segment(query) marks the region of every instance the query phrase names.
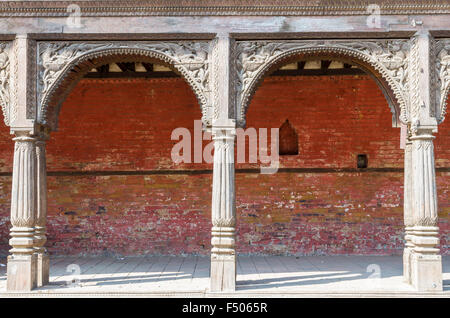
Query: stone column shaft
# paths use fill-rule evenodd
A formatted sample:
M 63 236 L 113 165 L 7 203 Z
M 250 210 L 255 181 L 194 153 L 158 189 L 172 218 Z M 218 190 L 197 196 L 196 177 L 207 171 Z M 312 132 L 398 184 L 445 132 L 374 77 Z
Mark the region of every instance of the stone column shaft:
M 405 246 L 403 254 L 403 278 L 406 283 L 411 284 L 411 255 L 413 247 L 411 234 L 413 225 L 412 194 L 412 142 L 408 136 L 405 146 L 404 163 L 404 214 L 405 236 Z
M 413 249 L 411 255 L 411 283 L 419 291 L 442 291 L 442 262 L 438 247 L 439 241 L 439 229 L 437 225 L 438 216 L 437 203 L 437 196 L 435 176 L 435 168 L 433 144 L 434 136 L 427 132 L 422 132 L 411 137 L 412 142 L 413 202 L 413 226 L 410 232 Z
M 234 128 L 216 129 L 213 128 L 213 136 L 215 149 L 214 156 L 212 200 L 212 238 L 211 242 L 212 246 L 211 255 L 211 291 L 234 291 L 236 283 L 236 265 L 235 242 L 235 232 L 236 214 L 235 210 L 234 151 L 235 129 Z
M 46 240 L 47 204 L 47 185 L 46 162 L 46 142 L 47 136 L 42 134 L 36 142 L 37 168 L 37 210 L 35 230 L 35 250 L 37 257 L 37 286 L 43 286 L 49 283 L 49 257 L 45 246 Z
M 36 192 L 37 172 L 37 164 L 35 138 L 27 136 L 17 136 L 14 140 L 15 144 L 11 204 L 11 222 L 12 226 L 10 234 L 11 235 L 10 244 L 12 248 L 10 251 L 11 255 L 8 257 L 7 272 L 7 291 L 28 291 L 36 287 L 36 256 L 34 247 L 35 237 L 34 229 L 36 217 L 36 209 L 37 197 Z

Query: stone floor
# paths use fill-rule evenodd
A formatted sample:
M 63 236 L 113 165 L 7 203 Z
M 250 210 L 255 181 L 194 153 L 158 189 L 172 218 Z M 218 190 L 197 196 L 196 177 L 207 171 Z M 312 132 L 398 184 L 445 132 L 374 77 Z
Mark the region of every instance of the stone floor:
M 128 257 L 124 258 L 102 257 L 52 257 L 51 262 L 51 273 L 50 284 L 25 295 L 30 296 L 42 296 L 46 295 L 68 297 L 86 296 L 101 297 L 107 296 L 122 297 L 212 297 L 216 296 L 259 297 L 360 297 L 431 296 L 450 297 L 450 256 L 443 257 L 444 285 L 444 292 L 439 293 L 419 294 L 402 281 L 402 258 L 397 256 L 322 256 L 300 257 L 268 256 L 239 256 L 237 267 L 237 289 L 235 293 L 217 294 L 208 291 L 209 275 L 209 257 L 178 257 L 153 257 Z M 0 267 L 0 296 L 24 296 L 24 293 L 6 293 L 6 269 L 4 258 Z

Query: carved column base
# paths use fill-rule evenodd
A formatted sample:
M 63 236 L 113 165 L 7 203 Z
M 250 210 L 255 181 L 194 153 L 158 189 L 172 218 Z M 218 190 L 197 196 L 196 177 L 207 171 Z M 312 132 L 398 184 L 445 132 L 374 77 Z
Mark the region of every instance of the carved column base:
M 44 246 L 46 241 L 46 237 L 45 235 L 46 231 L 46 227 L 36 226 L 35 229 L 35 254 L 37 258 L 37 286 L 40 287 L 48 284 L 49 280 L 49 256 L 45 247 Z
M 414 248 L 411 254 L 411 282 L 414 288 L 419 291 L 443 291 L 442 276 L 442 259 L 437 246 L 439 242 L 438 234 L 439 228 L 434 226 L 414 226 L 412 233 L 412 243 L 414 244 Z
M 406 242 L 405 247 L 403 253 L 403 281 L 406 283 L 411 284 L 411 255 L 413 251 L 414 246 L 412 243 L 412 227 L 406 227 L 405 230 L 405 238 Z
M 38 287 L 44 286 L 48 284 L 49 282 L 49 276 L 50 262 L 49 255 L 45 253 L 37 253 L 36 262 L 37 260 L 37 265 L 36 282 Z
M 442 262 L 441 255 L 423 255 L 415 253 L 412 253 L 411 258 L 411 282 L 414 288 L 418 291 L 443 291 L 442 278 Z
M 36 274 L 37 258 L 35 254 L 29 255 L 21 255 L 17 256 L 13 255 L 8 256 L 7 265 L 7 291 L 30 291 L 37 286 L 36 281 Z
M 234 245 L 235 245 L 235 227 L 212 227 L 212 245 L 213 247 L 211 251 L 211 267 L 210 292 L 235 291 L 236 287 L 236 258 Z

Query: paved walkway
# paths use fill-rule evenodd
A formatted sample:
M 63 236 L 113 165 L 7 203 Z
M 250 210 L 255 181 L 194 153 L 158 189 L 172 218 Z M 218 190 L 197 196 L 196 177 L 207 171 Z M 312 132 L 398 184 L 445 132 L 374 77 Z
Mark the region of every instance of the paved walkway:
M 209 278 L 209 257 L 180 257 L 154 256 L 152 257 L 128 257 L 124 258 L 102 257 L 55 257 L 51 259 L 51 276 L 49 285 L 35 290 L 27 296 L 66 296 L 75 297 L 80 296 L 169 297 L 222 297 L 226 296 L 249 297 L 352 297 L 377 296 L 385 297 L 406 296 L 439 296 L 450 297 L 450 256 L 443 257 L 444 281 L 444 293 L 418 294 L 409 285 L 402 283 L 402 258 L 397 256 L 324 256 L 302 257 L 267 256 L 239 256 L 237 267 L 237 289 L 235 293 L 220 294 L 208 292 Z M 6 292 L 6 266 L 0 266 L 0 296 L 23 296 L 24 293 L 11 294 Z

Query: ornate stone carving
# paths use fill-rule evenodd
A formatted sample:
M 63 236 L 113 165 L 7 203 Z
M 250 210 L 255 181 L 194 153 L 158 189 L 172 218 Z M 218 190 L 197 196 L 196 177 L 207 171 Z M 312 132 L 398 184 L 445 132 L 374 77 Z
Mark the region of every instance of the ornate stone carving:
M 221 65 L 215 61 L 219 61 L 220 56 L 219 55 L 218 39 L 216 37 L 212 42 L 212 79 L 212 104 L 213 102 L 212 111 L 212 121 L 219 119 L 220 107 L 218 102 L 219 100 L 219 90 L 220 76 L 219 65 Z
M 419 226 L 437 226 L 438 217 L 436 216 L 432 217 L 423 217 L 416 220 L 416 225 Z
M 72 70 L 79 71 L 75 68 L 88 60 L 99 59 L 107 59 L 118 55 L 138 58 L 144 57 L 157 59 L 169 64 L 182 74 L 197 96 L 202 110 L 204 122 L 208 122 L 208 108 L 210 107 L 208 95 L 209 91 L 209 63 L 208 58 L 209 42 L 188 42 L 184 41 L 172 42 L 134 42 L 61 42 L 39 43 L 38 99 L 39 112 L 38 120 L 46 125 L 53 115 L 49 115 L 49 104 L 55 91 L 62 83 Z
M 231 218 L 216 218 L 212 220 L 212 222 L 213 226 L 218 227 L 234 227 L 236 224 L 236 219 L 233 217 L 229 217 Z
M 0 105 L 1 105 L 4 117 L 4 121 L 6 125 L 9 125 L 9 116 L 10 98 L 9 93 L 10 95 L 10 70 L 9 47 L 9 43 L 0 43 Z
M 450 93 L 450 39 L 444 39 L 436 41 L 435 50 L 437 55 L 436 60 L 436 68 L 434 74 L 437 74 L 436 83 L 437 95 L 439 99 L 438 104 L 439 113 L 437 119 L 439 124 L 444 121 L 447 110 L 448 97 Z
M 420 94 L 419 81 L 420 77 L 418 72 L 419 58 L 420 60 L 419 48 L 417 44 L 419 38 L 415 37 L 411 37 L 411 47 L 409 69 L 409 78 L 410 94 L 409 98 L 410 104 L 409 110 L 410 116 L 410 120 L 412 123 L 412 131 L 416 132 L 420 124 L 419 121 L 419 108 L 423 105 L 424 101 L 421 99 Z
M 211 86 L 212 90 L 211 95 L 211 99 L 213 106 L 211 117 L 213 125 L 220 118 L 225 121 L 235 118 L 235 84 L 234 77 L 235 73 L 233 67 L 235 59 L 234 53 L 235 39 L 230 39 L 228 34 L 219 34 L 212 42 L 211 65 Z
M 10 56 L 10 76 L 9 125 L 21 127 L 31 125 L 36 118 L 36 41 L 29 38 L 26 34 L 16 35 L 16 39 L 11 43 Z
M 323 54 L 352 59 L 357 62 L 368 65 L 376 71 L 387 83 L 396 99 L 400 109 L 400 118 L 405 124 L 408 120 L 407 111 L 408 72 L 409 40 L 346 41 L 342 40 L 316 40 L 312 41 L 245 41 L 237 43 L 237 80 L 238 90 L 237 94 L 239 114 L 238 120 L 241 127 L 245 122 L 245 115 L 250 99 L 258 84 L 267 72 L 295 55 L 304 55 Z
M 72 3 L 78 3 L 83 9 L 83 16 L 168 16 L 220 16 L 241 15 L 250 16 L 254 15 L 261 16 L 305 16 L 336 15 L 340 16 L 347 15 L 367 15 L 367 5 L 372 4 L 379 4 L 383 15 L 402 14 L 449 14 L 450 6 L 445 0 L 412 1 L 378 0 L 363 1 L 353 0 L 344 1 L 340 0 L 322 0 L 318 1 L 298 0 L 285 0 L 281 2 L 273 0 L 260 0 L 246 1 L 244 6 L 236 1 L 228 1 L 206 0 L 201 1 L 189 0 L 182 1 L 154 0 L 149 1 L 127 0 L 73 1 L 54 0 L 45 2 L 45 6 L 39 1 L 0 1 L 0 16 L 23 16 L 27 17 L 32 16 L 63 17 L 67 16 L 67 6 Z

